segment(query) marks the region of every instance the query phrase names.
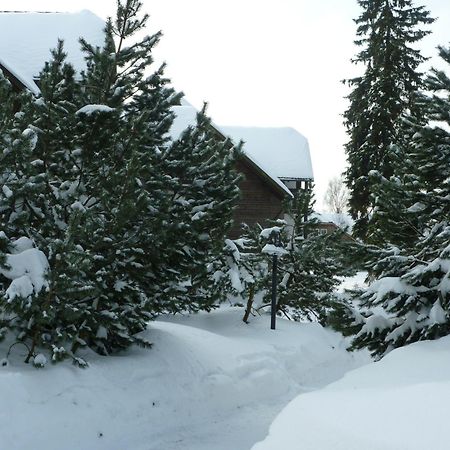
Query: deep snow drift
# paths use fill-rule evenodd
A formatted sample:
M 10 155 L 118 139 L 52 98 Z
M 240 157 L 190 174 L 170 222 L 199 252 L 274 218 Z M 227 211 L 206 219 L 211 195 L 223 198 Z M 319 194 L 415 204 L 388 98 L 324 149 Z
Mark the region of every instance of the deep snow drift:
M 338 334 L 324 329 L 319 324 L 302 324 L 278 320 L 278 330 L 270 331 L 268 316 L 254 318 L 248 326 L 241 321 L 243 310 L 239 308 L 228 308 L 211 313 L 169 318 L 151 323 L 145 335 L 155 343 L 151 350 L 133 348 L 119 356 L 103 357 L 94 354 L 86 355 L 91 367 L 84 370 L 65 363 L 38 370 L 22 362 L 25 351 L 18 345 L 12 349 L 8 366 L 0 367 L 0 449 L 17 450 L 29 449 L 38 450 L 247 450 L 256 442 L 264 438 L 271 422 L 281 409 L 297 394 L 319 388 L 343 376 L 345 372 L 370 361 L 366 353 L 350 354 L 345 351 L 345 342 Z M 0 345 L 0 357 L 7 353 L 8 343 Z
M 450 336 L 436 341 L 424 341 L 393 351 L 380 361 L 357 369 L 349 373 L 342 379 L 321 390 L 301 395 L 289 404 L 275 420 L 265 441 L 254 446 L 253 450 L 420 450 L 428 449 L 443 450 L 449 449 L 448 428 L 450 389 Z

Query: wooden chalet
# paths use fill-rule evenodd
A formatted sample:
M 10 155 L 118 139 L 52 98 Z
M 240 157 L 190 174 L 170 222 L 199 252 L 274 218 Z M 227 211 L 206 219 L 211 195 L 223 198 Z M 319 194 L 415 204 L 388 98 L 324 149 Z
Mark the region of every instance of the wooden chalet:
M 296 190 L 310 186 L 312 182 L 312 170 L 308 144 L 306 139 L 299 133 L 291 128 L 266 128 L 238 127 L 239 132 L 234 132 L 237 128 L 212 125 L 221 140 L 229 138 L 232 145 L 243 141 L 243 152 L 237 163 L 236 169 L 244 176 L 240 184 L 241 199 L 234 213 L 234 225 L 229 236 L 233 238 L 239 236 L 242 222 L 251 225 L 258 223 L 264 226 L 270 220 L 285 218 L 285 212 L 283 206 L 285 200 L 292 197 Z M 175 140 L 185 128 L 195 125 L 197 110 L 190 105 L 186 104 L 174 108 L 176 118 L 171 131 L 172 136 Z M 274 169 L 281 173 L 285 172 L 285 177 L 278 177 Z M 289 163 L 282 163 L 283 159 L 289 155 Z M 277 164 L 276 158 L 282 158 Z
M 273 176 L 277 177 L 293 194 L 300 189 L 310 188 L 313 180 L 313 173 L 309 145 L 307 139 L 295 129 L 290 127 L 242 127 L 222 126 L 221 129 L 225 134 L 232 137 L 235 142 L 244 141 L 244 146 L 245 152 L 253 157 L 259 163 L 265 167 L 269 167 Z
M 289 127 L 236 127 L 222 126 L 221 131 L 232 138 L 234 142 L 244 141 L 243 149 L 245 154 L 271 175 L 270 177 L 283 185 L 284 190 L 289 190 L 290 197 L 301 189 L 312 188 L 313 174 L 308 140 L 296 130 Z M 256 189 L 259 189 L 259 195 L 264 195 L 251 176 L 246 174 L 249 185 L 242 184 L 243 196 L 247 194 L 249 201 L 253 201 L 256 194 Z M 277 218 L 285 218 L 290 224 L 293 220 L 285 215 L 281 205 L 280 212 Z M 270 212 L 264 209 L 268 207 L 263 200 L 259 206 L 261 213 L 267 214 Z M 276 202 L 271 199 L 273 208 Z M 265 222 L 257 219 L 260 224 Z

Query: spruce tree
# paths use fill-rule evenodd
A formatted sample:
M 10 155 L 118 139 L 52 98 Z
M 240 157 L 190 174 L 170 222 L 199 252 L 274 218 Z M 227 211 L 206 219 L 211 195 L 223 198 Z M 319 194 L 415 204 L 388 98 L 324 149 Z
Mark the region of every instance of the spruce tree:
M 346 183 L 350 191 L 349 210 L 353 218 L 357 220 L 354 231 L 359 236 L 364 237 L 367 231 L 367 223 L 372 211 L 373 203 L 371 196 L 378 179 L 368 177 L 372 170 L 378 171 L 382 177 L 388 179 L 394 174 L 392 146 L 399 143 L 400 131 L 399 117 L 407 111 L 414 116 L 420 115 L 420 111 L 414 104 L 412 96 L 422 85 L 422 74 L 416 70 L 425 58 L 413 46 L 429 33 L 420 27 L 434 22 L 422 5 L 416 8 L 411 0 L 357 0 L 363 11 L 356 21 L 358 39 L 354 42 L 362 48 L 352 62 L 365 65 L 364 75 L 346 81 L 352 89 L 348 97 L 350 105 L 344 115 L 349 140 L 345 147 L 349 166 L 345 173 Z
M 399 227 L 409 228 L 414 224 L 417 239 L 403 241 L 402 245 L 386 246 L 374 254 L 376 258 L 370 269 L 375 280 L 361 296 L 364 316 L 356 314 L 357 320 L 352 323 L 359 329 L 353 343 L 353 347 L 367 346 L 376 356 L 382 356 L 391 349 L 422 339 L 433 339 L 450 333 L 450 164 L 450 77 L 443 71 L 433 70 L 426 83 L 429 93 L 419 95 L 419 102 L 425 113 L 426 125 L 410 116 L 409 122 L 414 132 L 408 144 L 403 174 L 390 181 L 384 180 L 385 192 L 381 196 L 388 197 L 394 186 L 402 185 L 403 197 Z M 450 49 L 439 48 L 441 57 L 450 65 Z M 391 205 L 391 211 L 395 212 L 395 205 Z M 385 207 L 386 215 L 390 208 Z

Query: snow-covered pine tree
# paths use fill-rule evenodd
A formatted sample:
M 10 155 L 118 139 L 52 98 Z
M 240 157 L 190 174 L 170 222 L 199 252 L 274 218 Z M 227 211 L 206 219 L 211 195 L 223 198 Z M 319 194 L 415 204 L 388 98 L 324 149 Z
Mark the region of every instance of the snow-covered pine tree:
M 184 135 L 184 141 L 172 144 L 168 134 L 173 118 L 172 108 L 180 99 L 164 78 L 162 67 L 149 75 L 153 49 L 161 34 L 146 37 L 126 48 L 125 43 L 145 26 L 147 16 L 139 18 L 141 2 L 137 0 L 119 1 L 117 21 L 107 23 L 104 48 L 95 48 L 82 40 L 88 67 L 80 79 L 75 79 L 73 70 L 65 61 L 61 42 L 41 75 L 41 95 L 37 100 L 24 93 L 18 113 L 10 117 L 10 108 L 1 108 L 2 143 L 5 150 L 2 155 L 1 173 L 4 195 L 0 198 L 1 225 L 6 234 L 1 243 L 0 262 L 5 263 L 1 275 L 12 280 L 13 275 L 6 266 L 16 250 L 16 242 L 23 236 L 30 238 L 27 245 L 48 262 L 42 265 L 42 285 L 20 292 L 2 308 L 10 329 L 16 330 L 17 337 L 29 346 L 29 360 L 39 346 L 51 350 L 53 361 L 71 357 L 82 366 L 86 363 L 74 353 L 85 346 L 104 354 L 126 347 L 132 343 L 149 344 L 135 334 L 146 328 L 148 320 L 160 312 L 189 309 L 183 289 L 190 275 L 204 272 L 203 263 L 223 239 L 237 193 L 236 175 L 232 169 L 233 153 L 227 145 L 212 140 L 206 117 Z M 172 171 L 177 169 L 188 174 L 182 187 Z M 181 210 L 174 204 L 179 190 L 187 202 Z M 9 86 L 2 81 L 0 95 Z M 2 282 L 2 288 L 7 289 L 7 282 Z
M 89 288 L 82 276 L 87 262 L 74 240 L 80 222 L 76 188 L 79 182 L 73 156 L 75 149 L 72 137 L 74 129 L 74 103 L 75 85 L 73 68 L 64 64 L 65 56 L 60 42 L 51 59 L 41 74 L 41 98 L 35 99 L 27 92 L 14 97 L 15 109 L 20 109 L 13 116 L 9 129 L 3 130 L 2 138 L 5 142 L 0 165 L 4 196 L 0 200 L 1 217 L 0 222 L 1 231 L 9 238 L 7 264 L 2 271 L 2 275 L 13 280 L 10 286 L 4 285 L 7 301 L 2 304 L 2 312 L 8 316 L 8 326 L 16 331 L 17 337 L 30 347 L 27 362 L 34 354 L 36 346 L 45 346 L 55 352 L 62 342 L 70 341 L 64 322 L 59 316 L 66 306 L 77 302 L 88 294 Z M 25 248 L 18 248 L 18 243 L 27 238 Z M 50 263 L 52 270 L 47 270 Z
M 165 310 L 171 312 L 209 310 L 218 302 L 210 290 L 208 271 L 209 264 L 220 258 L 226 234 L 232 223 L 232 212 L 239 196 L 238 175 L 234 168 L 236 159 L 240 150 L 232 145 L 229 140 L 223 140 L 212 126 L 203 109 L 197 116 L 197 125 L 189 127 L 160 155 L 157 167 L 164 175 L 166 195 L 170 195 L 170 204 L 168 220 L 165 226 L 167 239 L 160 243 L 166 254 L 157 269 L 171 275 L 164 290 Z
M 405 192 L 404 226 L 408 228 L 412 222 L 417 228 L 417 239 L 412 245 L 410 241 L 400 247 L 387 247 L 377 254 L 377 260 L 372 269 L 375 280 L 362 296 L 362 304 L 366 311 L 366 317 L 358 315 L 359 331 L 354 339 L 353 347 L 367 346 L 376 356 L 382 356 L 391 349 L 422 339 L 433 339 L 450 333 L 450 165 L 450 78 L 445 72 L 433 70 L 426 82 L 429 94 L 420 95 L 420 102 L 426 113 L 427 126 L 410 118 L 415 131 L 407 150 L 404 176 L 390 182 L 402 185 Z M 441 57 L 450 65 L 450 49 L 439 48 Z M 388 180 L 383 183 L 389 185 Z
M 372 169 L 377 171 L 388 180 L 393 174 L 392 145 L 398 143 L 399 119 L 401 115 L 409 111 L 414 117 L 420 113 L 413 104 L 412 96 L 422 85 L 422 74 L 417 71 L 419 65 L 425 58 L 413 46 L 430 32 L 419 28 L 434 21 L 423 6 L 415 7 L 412 0 L 357 0 L 363 11 L 355 22 L 358 26 L 356 44 L 362 48 L 353 61 L 358 64 L 363 63 L 366 68 L 363 75 L 346 81 L 352 89 L 348 97 L 350 105 L 344 115 L 349 140 L 345 147 L 349 166 L 345 173 L 346 183 L 350 191 L 349 210 L 356 222 L 354 233 L 362 237 L 366 235 L 367 223 L 373 206 L 371 195 L 374 191 L 373 183 L 378 179 L 368 177 Z
M 263 242 L 260 235 L 263 229 L 258 225 L 253 227 L 243 224 L 242 228 L 242 232 L 239 238 L 234 240 L 226 239 L 225 244 L 220 254 L 210 265 L 209 270 L 211 281 L 211 291 L 213 296 L 220 301 L 230 300 L 231 296 L 238 302 L 242 302 L 245 307 L 243 318 L 244 323 L 248 323 L 249 319 L 255 308 L 255 300 L 258 293 L 265 289 L 267 284 L 268 268 L 266 255 L 262 254 Z
M 382 176 L 380 172 L 374 170 L 369 173 L 369 177 L 373 190 L 372 195 L 373 209 L 372 214 L 368 222 L 366 241 L 376 246 L 382 247 L 388 245 L 393 245 L 403 248 L 412 248 L 420 237 L 427 220 L 426 216 L 419 214 L 420 204 L 412 207 L 419 191 L 420 181 L 415 173 L 416 169 L 413 162 L 408 155 L 407 145 L 411 142 L 412 136 L 411 132 L 412 128 L 408 120 L 404 119 L 405 134 L 402 139 L 409 140 L 408 144 L 393 145 L 391 149 L 391 157 L 395 174 L 388 179 Z M 410 127 L 407 133 L 406 126 Z
M 278 311 L 295 320 L 325 320 L 326 313 L 331 299 L 330 295 L 339 281 L 337 276 L 344 273 L 339 254 L 336 245 L 340 243 L 340 233 L 324 234 L 318 233 L 316 228 L 317 220 L 313 216 L 313 207 L 314 203 L 312 189 L 299 190 L 288 208 L 288 213 L 293 220 L 293 225 L 285 227 L 287 232 L 283 233 L 283 246 L 288 252 L 280 259 L 279 266 L 280 280 L 278 288 L 279 295 L 278 304 Z
M 233 169 L 235 152 L 228 143 L 217 139 L 204 112 L 199 114 L 197 125 L 188 129 L 176 142 L 172 142 L 168 133 L 173 120 L 172 106 L 178 103 L 181 96 L 170 87 L 161 67 L 149 76 L 146 71 L 153 62 L 152 50 L 159 40 L 160 33 L 125 48 L 124 43 L 146 24 L 147 16 L 137 19 L 142 2 L 129 0 L 122 7 L 120 3 L 116 23 L 107 23 L 105 48 L 96 49 L 83 42 L 88 58 L 88 68 L 82 82 L 82 100 L 88 105 L 78 110 L 80 145 L 89 160 L 85 167 L 87 189 L 93 202 L 90 211 L 100 210 L 89 223 L 84 239 L 92 244 L 90 251 L 94 256 L 93 271 L 99 295 L 94 304 L 96 309 L 84 322 L 86 329 L 102 329 L 90 345 L 102 352 L 108 352 L 135 342 L 142 343 L 134 334 L 146 327 L 147 320 L 160 313 L 211 309 L 211 298 L 202 291 L 208 262 L 216 256 L 231 221 L 231 213 L 238 195 L 237 176 Z M 118 43 L 114 48 L 113 35 Z
M 107 22 L 104 48 L 95 48 L 82 41 L 87 61 L 87 69 L 81 81 L 80 107 L 75 114 L 78 119 L 76 131 L 77 143 L 83 162 L 83 183 L 87 196 L 83 203 L 89 213 L 81 239 L 82 245 L 93 261 L 89 280 L 96 288 L 97 295 L 83 305 L 84 320 L 79 331 L 80 340 L 101 353 L 108 353 L 135 343 L 148 345 L 135 334 L 146 328 L 146 322 L 162 310 L 157 294 L 163 281 L 151 270 L 165 257 L 162 245 L 166 233 L 164 224 L 168 219 L 170 198 L 165 188 L 164 175 L 157 167 L 158 155 L 168 141 L 167 132 L 173 120 L 171 108 L 179 98 L 163 75 L 163 67 L 150 74 L 146 73 L 153 62 L 152 51 L 162 34 L 148 36 L 128 47 L 128 40 L 145 27 L 148 16 L 140 17 L 141 1 L 118 2 L 117 20 Z

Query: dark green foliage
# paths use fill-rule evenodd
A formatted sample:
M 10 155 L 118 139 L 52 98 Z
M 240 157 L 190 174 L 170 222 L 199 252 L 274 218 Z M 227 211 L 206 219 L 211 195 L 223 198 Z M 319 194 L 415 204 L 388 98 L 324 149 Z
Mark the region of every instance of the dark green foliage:
M 158 279 L 159 289 L 166 299 L 163 311 L 175 312 L 188 311 L 193 312 L 203 309 L 209 310 L 215 306 L 218 300 L 211 295 L 208 279 L 208 269 L 210 264 L 218 259 L 221 255 L 224 238 L 232 223 L 232 212 L 239 196 L 238 175 L 233 168 L 237 152 L 227 140 L 223 141 L 217 136 L 203 110 L 197 116 L 197 126 L 188 128 L 175 142 L 159 155 L 157 170 L 164 174 L 164 195 L 169 197 L 169 208 L 162 234 L 163 241 L 156 245 L 162 249 L 163 260 L 158 260 L 153 269 L 159 273 Z M 169 279 L 164 280 L 169 273 Z M 160 288 L 166 284 L 165 289 Z
M 425 59 L 413 46 L 430 32 L 419 28 L 434 21 L 423 7 L 414 7 L 412 0 L 357 0 L 363 11 L 355 22 L 358 26 L 356 44 L 362 48 L 354 59 L 354 63 L 363 63 L 366 67 L 364 75 L 346 81 L 353 88 L 349 96 L 350 105 L 344 115 L 349 137 L 346 150 L 349 167 L 345 173 L 347 185 L 350 191 L 349 207 L 352 217 L 357 220 L 354 233 L 363 238 L 367 231 L 367 224 L 373 205 L 371 196 L 376 188 L 377 178 L 369 177 L 370 171 L 377 170 L 382 177 L 388 179 L 394 174 L 395 154 L 393 145 L 401 142 L 401 125 L 399 119 L 407 111 L 414 117 L 421 117 L 420 108 L 415 104 L 413 95 L 422 85 L 422 74 L 417 71 L 419 65 Z
M 272 267 L 274 255 L 278 258 L 277 313 L 292 320 L 316 320 L 325 321 L 329 310 L 336 300 L 333 291 L 340 282 L 338 277 L 353 274 L 356 270 L 348 262 L 360 247 L 351 241 L 344 239 L 345 234 L 342 230 L 328 234 L 319 234 L 317 227 L 317 219 L 314 220 L 312 190 L 301 190 L 286 206 L 289 216 L 289 223 L 282 220 L 275 221 L 270 228 L 263 229 L 259 225 L 252 228 L 244 225 L 241 237 L 233 241 L 227 239 L 221 256 L 210 265 L 210 276 L 213 295 L 223 301 L 233 297 L 244 304 L 245 310 L 243 320 L 247 323 L 251 314 L 262 310 L 271 304 L 272 276 Z M 262 304 L 255 305 L 258 296 L 258 303 L 262 295 Z
M 280 276 L 278 310 L 287 316 L 297 320 L 325 320 L 326 314 L 332 300 L 334 288 L 339 284 L 338 276 L 346 274 L 338 248 L 342 245 L 341 236 L 342 232 L 326 234 L 319 234 L 317 230 L 317 221 L 313 217 L 313 208 L 312 190 L 303 190 L 298 193 L 292 201 L 288 212 L 293 221 L 293 226 L 286 226 L 287 235 L 283 246 L 288 252 L 280 258 L 279 269 Z
M 221 301 L 229 300 L 230 295 L 236 298 L 238 302 L 242 301 L 245 307 L 243 321 L 248 323 L 249 319 L 255 308 L 254 304 L 256 295 L 266 288 L 268 271 L 266 258 L 262 251 L 263 243 L 260 235 L 262 230 L 261 226 L 250 227 L 244 224 L 242 229 L 242 233 L 239 239 L 231 240 L 227 239 L 221 253 L 211 264 L 209 269 L 211 282 L 211 292 L 215 299 Z
M 366 346 L 377 356 L 382 356 L 393 348 L 424 339 L 433 339 L 449 334 L 450 330 L 450 159 L 450 79 L 444 72 L 433 70 L 426 83 L 429 93 L 419 95 L 420 104 L 425 112 L 426 125 L 411 116 L 407 119 L 412 129 L 411 138 L 404 150 L 404 163 L 397 175 L 389 180 L 384 179 L 380 185 L 380 207 L 387 223 L 393 219 L 398 220 L 395 230 L 386 236 L 397 244 L 386 246 L 373 252 L 371 271 L 374 281 L 365 292 L 361 293 L 361 306 L 365 318 L 359 321 L 360 329 L 353 342 L 355 348 Z M 450 51 L 441 47 L 440 55 L 450 65 Z M 392 202 L 384 201 L 390 199 L 398 187 L 399 192 Z M 407 233 L 401 234 L 402 229 Z
M 178 104 L 181 96 L 170 87 L 161 67 L 149 74 L 153 49 L 160 37 L 160 32 L 126 47 L 125 43 L 144 27 L 148 16 L 139 17 L 141 2 L 134 0 L 119 3 L 117 21 L 106 23 L 104 48 L 94 48 L 82 40 L 88 67 L 79 80 L 75 78 L 73 68 L 66 64 L 61 41 L 40 76 L 41 97 L 34 99 L 28 94 L 14 95 L 5 79 L 0 79 L 0 97 L 8 99 L 0 108 L 0 139 L 4 149 L 0 161 L 2 184 L 7 188 L 0 200 L 0 229 L 6 234 L 0 249 L 0 264 L 13 252 L 16 239 L 27 236 L 34 247 L 44 253 L 49 265 L 44 286 L 23 297 L 18 296 L 2 305 L 3 323 L 31 348 L 28 360 L 39 346 L 49 349 L 55 362 L 71 356 L 80 366 L 86 363 L 75 354 L 80 347 L 88 347 L 105 355 L 133 344 L 150 345 L 136 334 L 146 329 L 148 320 L 160 313 L 211 308 L 211 300 L 204 292 L 208 264 L 220 250 L 238 194 L 237 176 L 233 169 L 235 153 L 230 144 L 216 138 L 204 113 L 199 113 L 198 122 L 173 143 L 169 133 L 174 117 L 172 107 Z M 2 277 L 2 295 L 9 284 Z M 13 105 L 21 105 L 16 115 Z

